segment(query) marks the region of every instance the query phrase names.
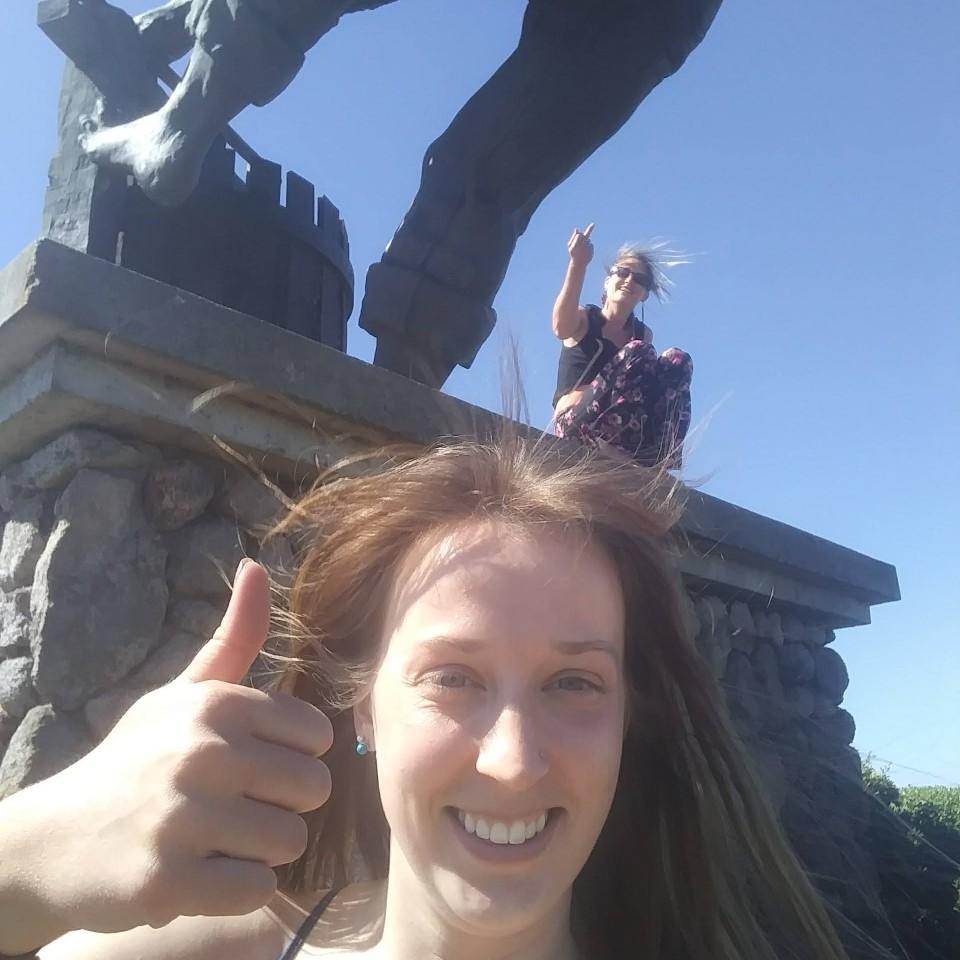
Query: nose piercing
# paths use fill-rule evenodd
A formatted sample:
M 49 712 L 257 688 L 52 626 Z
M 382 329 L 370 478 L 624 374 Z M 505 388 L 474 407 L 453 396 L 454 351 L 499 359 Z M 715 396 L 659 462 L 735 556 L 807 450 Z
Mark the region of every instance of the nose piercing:
M 358 735 L 356 738 L 356 742 L 355 751 L 358 756 L 362 757 L 367 755 L 370 751 L 370 749 L 366 739 L 362 736 Z

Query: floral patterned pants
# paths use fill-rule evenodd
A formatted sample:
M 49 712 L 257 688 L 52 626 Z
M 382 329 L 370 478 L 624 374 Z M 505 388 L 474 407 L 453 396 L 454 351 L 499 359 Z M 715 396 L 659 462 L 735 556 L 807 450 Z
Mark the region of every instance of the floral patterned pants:
M 677 348 L 670 348 L 658 356 L 651 344 L 639 340 L 631 340 L 609 361 L 590 384 L 582 398 L 555 419 L 556 436 L 575 439 L 595 447 L 602 441 L 620 450 L 641 464 L 650 466 L 660 463 L 678 469 L 682 464 L 682 445 L 689 426 L 691 413 L 690 389 L 693 367 L 690 355 Z

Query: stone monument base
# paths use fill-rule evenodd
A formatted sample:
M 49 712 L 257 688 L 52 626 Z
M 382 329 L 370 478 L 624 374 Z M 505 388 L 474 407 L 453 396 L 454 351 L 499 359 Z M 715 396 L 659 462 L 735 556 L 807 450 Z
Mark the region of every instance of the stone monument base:
M 289 498 L 335 460 L 395 441 L 424 445 L 449 434 L 486 434 L 496 429 L 496 416 L 292 333 L 48 240 L 29 248 L 0 274 L 0 753 L 0 797 L 55 772 L 90 748 L 138 695 L 176 675 L 218 623 L 239 558 L 255 556 L 282 580 L 293 565 L 290 544 L 262 538 Z M 869 623 L 871 605 L 899 598 L 895 568 L 701 493 L 692 493 L 678 536 L 689 633 L 724 690 L 733 721 L 800 856 L 837 907 L 853 917 L 868 917 L 876 891 L 873 867 L 859 845 L 864 802 L 852 718 L 841 706 L 848 679 L 843 661 L 830 646 L 835 629 Z

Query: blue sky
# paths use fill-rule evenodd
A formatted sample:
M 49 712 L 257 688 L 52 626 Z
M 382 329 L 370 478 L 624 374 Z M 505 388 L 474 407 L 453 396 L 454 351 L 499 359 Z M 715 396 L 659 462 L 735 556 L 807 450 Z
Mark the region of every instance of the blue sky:
M 841 632 L 836 643 L 853 677 L 845 704 L 858 721 L 857 747 L 891 762 L 898 783 L 960 783 L 960 675 L 958 594 L 960 354 L 957 257 L 960 253 L 960 59 L 960 9 L 955 0 L 808 0 L 804 3 L 726 0 L 709 35 L 681 72 L 656 89 L 628 124 L 546 200 L 522 239 L 496 303 L 501 323 L 471 370 L 457 370 L 446 390 L 472 402 L 498 409 L 498 357 L 508 331 L 519 341 L 533 420 L 547 423 L 558 349 L 549 329 L 550 309 L 566 265 L 566 240 L 573 227 L 595 220 L 597 256 L 586 291 L 599 290 L 603 260 L 623 241 L 664 235 L 697 257 L 677 271 L 674 301 L 646 312 L 660 348 L 679 344 L 695 357 L 694 414 L 701 426 L 687 470 L 708 492 L 890 562 L 898 567 L 904 600 L 875 609 L 873 625 Z M 276 103 L 240 116 L 235 125 L 263 153 L 308 177 L 339 206 L 348 226 L 358 281 L 381 253 L 416 192 L 423 150 L 517 43 L 524 0 L 401 0 L 388 8 L 347 18 L 314 49 L 302 74 Z M 0 88 L 5 91 L 0 262 L 6 262 L 38 233 L 46 168 L 54 143 L 60 57 L 34 25 L 33 3 L 20 0 L 5 9 Z M 352 321 L 349 352 L 369 360 L 373 344 Z M 603 69 L 603 64 L 570 63 L 571 70 Z M 148 5 L 131 0 L 123 5 L 135 13 Z

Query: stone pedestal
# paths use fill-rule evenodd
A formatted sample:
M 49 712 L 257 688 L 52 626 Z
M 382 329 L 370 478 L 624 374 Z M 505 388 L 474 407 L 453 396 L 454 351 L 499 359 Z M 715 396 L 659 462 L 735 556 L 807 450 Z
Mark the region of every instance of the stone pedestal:
M 0 274 L 0 746 L 0 795 L 51 774 L 90 747 L 138 695 L 176 675 L 219 621 L 236 564 L 244 555 L 261 558 L 280 578 L 289 568 L 291 553 L 283 542 L 261 540 L 286 500 L 324 465 L 388 441 L 425 444 L 444 434 L 484 434 L 496 426 L 494 415 L 267 323 L 47 240 L 29 248 Z M 862 797 L 852 718 L 841 706 L 848 678 L 843 662 L 829 645 L 836 629 L 869 623 L 871 605 L 899 598 L 895 568 L 701 493 L 692 493 L 680 534 L 689 632 L 725 692 L 731 715 L 771 799 L 802 857 L 840 909 L 857 916 L 871 895 L 871 868 L 857 845 Z

